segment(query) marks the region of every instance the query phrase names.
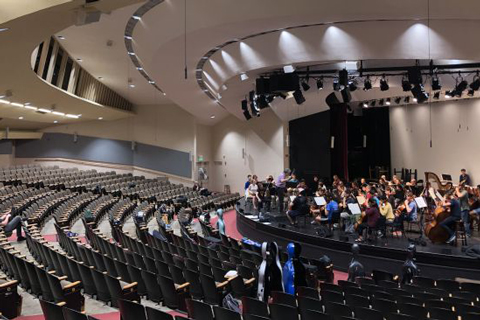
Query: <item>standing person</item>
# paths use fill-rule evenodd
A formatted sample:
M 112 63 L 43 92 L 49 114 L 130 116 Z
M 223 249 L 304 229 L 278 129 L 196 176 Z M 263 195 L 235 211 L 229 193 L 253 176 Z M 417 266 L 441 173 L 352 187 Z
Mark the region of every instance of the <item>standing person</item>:
M 466 169 L 461 169 L 461 173 L 459 179 L 459 184 L 471 186 L 471 179 L 469 175 L 467 174 Z
M 286 189 L 286 183 L 290 178 L 291 169 L 286 168 L 277 178 L 275 185 L 276 185 L 276 190 L 278 198 L 279 204 L 278 209 L 279 207 L 279 211 L 281 214 L 284 210 L 284 197 Z
M 250 183 L 251 185 L 252 175 L 249 174 L 247 177 L 247 181 L 245 183 L 244 188 L 245 194 L 247 194 L 247 190 L 248 190 Z
M 445 207 L 450 207 L 450 215 L 441 222 L 440 225 L 442 227 L 448 232 L 450 237 L 445 243 L 449 244 L 456 240 L 455 229 L 455 223 L 461 219 L 461 215 L 460 202 L 456 199 L 449 193 L 446 197 L 446 202 L 442 205 Z
M 467 237 L 471 237 L 470 223 L 469 218 L 470 220 L 470 216 L 469 214 L 470 208 L 468 200 L 468 193 L 463 184 L 461 184 L 455 188 L 455 194 L 458 198 L 458 200 L 460 204 L 461 215 L 461 219 L 462 219 L 465 231 Z

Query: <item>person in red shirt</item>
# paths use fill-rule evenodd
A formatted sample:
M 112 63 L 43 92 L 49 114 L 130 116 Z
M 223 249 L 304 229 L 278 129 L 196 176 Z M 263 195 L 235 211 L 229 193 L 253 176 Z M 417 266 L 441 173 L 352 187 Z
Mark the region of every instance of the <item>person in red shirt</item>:
M 359 237 L 354 241 L 358 242 L 362 242 L 363 240 L 363 234 L 364 230 L 368 227 L 372 228 L 376 228 L 379 222 L 380 216 L 381 216 L 378 207 L 377 203 L 374 198 L 370 198 L 368 201 L 368 207 L 364 213 L 362 215 L 362 220 L 363 222 L 357 227 L 357 231 L 359 235 Z

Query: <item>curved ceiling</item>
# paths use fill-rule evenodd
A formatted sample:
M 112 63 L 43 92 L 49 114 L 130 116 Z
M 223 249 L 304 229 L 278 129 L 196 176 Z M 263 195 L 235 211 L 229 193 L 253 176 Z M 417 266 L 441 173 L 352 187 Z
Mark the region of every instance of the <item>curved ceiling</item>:
M 240 103 L 246 93 L 253 88 L 255 77 L 260 73 L 289 64 L 299 65 L 333 63 L 349 60 L 371 60 L 382 59 L 396 62 L 414 59 L 441 59 L 480 60 L 480 45 L 465 35 L 480 28 L 480 2 L 473 0 L 456 1 L 452 0 L 366 0 L 360 1 L 340 0 L 334 1 L 320 0 L 245 0 L 241 1 L 227 0 L 167 0 L 154 7 L 142 17 L 133 32 L 133 48 L 144 69 L 165 93 L 165 98 L 150 85 L 136 70 L 128 57 L 123 41 L 125 26 L 133 13 L 141 6 L 134 5 L 115 11 L 98 23 L 81 27 L 73 27 L 58 33 L 65 36 L 64 46 L 71 55 L 82 55 L 84 68 L 96 76 L 103 76 L 106 84 L 136 104 L 157 104 L 171 101 L 193 114 L 203 123 L 213 124 L 231 113 L 241 118 Z M 298 107 L 290 100 L 275 102 L 274 109 L 282 119 L 287 120 L 320 110 L 325 107 L 324 98 L 326 92 L 307 94 L 307 104 Z M 202 70 L 203 78 L 220 95 L 219 104 L 207 96 L 196 80 L 196 66 L 206 53 L 229 41 L 245 38 L 252 35 L 259 35 L 226 46 L 209 57 Z M 134 90 L 129 90 L 125 82 L 130 77 L 135 84 Z M 239 75 L 245 71 L 250 77 L 248 81 L 240 82 Z M 315 24 L 316 26 L 283 30 L 285 28 Z M 184 77 L 184 61 L 188 66 L 188 79 Z M 380 96 L 379 90 L 373 90 L 367 95 Z M 113 40 L 113 46 L 106 48 L 106 40 Z M 257 34 L 273 30 L 277 31 L 261 35 Z M 186 34 L 185 29 L 185 2 L 186 6 Z M 371 99 L 360 95 L 358 99 Z

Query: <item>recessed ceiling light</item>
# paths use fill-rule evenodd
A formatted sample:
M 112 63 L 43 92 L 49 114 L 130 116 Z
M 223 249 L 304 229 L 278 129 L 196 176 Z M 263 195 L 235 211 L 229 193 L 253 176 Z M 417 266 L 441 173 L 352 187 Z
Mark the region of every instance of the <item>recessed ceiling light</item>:
M 66 38 L 62 35 L 59 35 L 57 38 L 61 40 L 64 40 Z
M 141 17 L 134 15 L 136 16 L 132 16 L 133 19 L 137 20 L 141 20 Z
M 248 79 L 249 78 L 247 74 L 245 73 L 243 73 L 240 75 L 241 81 L 244 81 Z
M 133 84 L 129 84 L 130 89 L 131 88 L 135 88 L 135 85 Z
M 76 61 L 80 62 L 84 61 L 80 58 L 76 58 Z
M 58 123 L 58 121 L 56 120 L 54 121 L 52 122 L 54 123 Z
M 414 102 L 417 102 L 418 100 L 415 96 L 413 99 Z
M 8 31 L 10 29 L 8 28 L 0 28 L 0 32 Z
M 135 54 L 135 52 L 128 52 L 128 55 L 134 56 Z
M 211 119 L 215 119 L 215 115 L 211 115 L 210 117 Z
M 131 40 L 134 38 L 131 36 L 125 35 L 124 37 L 126 38 L 124 39 Z
M 162 92 L 165 97 L 166 95 L 166 93 L 164 92 Z
M 23 120 L 24 118 L 25 117 L 21 116 L 17 119 Z
M 294 66 L 292 65 L 287 65 L 283 67 L 284 73 L 293 73 L 295 70 Z
M 25 106 L 23 104 L 12 102 L 11 105 L 14 106 L 23 108 Z
M 103 117 L 98 117 L 98 120 L 103 120 Z

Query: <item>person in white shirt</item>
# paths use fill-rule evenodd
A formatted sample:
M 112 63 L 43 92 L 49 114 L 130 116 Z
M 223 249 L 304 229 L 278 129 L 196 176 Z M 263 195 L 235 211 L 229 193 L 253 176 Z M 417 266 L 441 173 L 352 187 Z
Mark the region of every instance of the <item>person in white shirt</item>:
M 257 210 L 258 210 L 258 203 L 261 201 L 258 193 L 259 189 L 258 190 L 257 177 L 256 175 L 253 175 L 250 185 L 248 186 L 247 193 L 247 198 L 251 198 L 253 203 L 254 209 Z

